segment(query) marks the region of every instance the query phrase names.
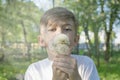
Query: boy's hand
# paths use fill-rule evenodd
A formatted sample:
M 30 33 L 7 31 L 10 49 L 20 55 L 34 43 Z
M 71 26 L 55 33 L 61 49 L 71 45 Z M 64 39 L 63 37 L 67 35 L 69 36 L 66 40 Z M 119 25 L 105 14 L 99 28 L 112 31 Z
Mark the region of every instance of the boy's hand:
M 67 80 L 68 77 L 66 73 L 57 68 L 53 66 L 53 76 L 52 80 Z
M 71 56 L 58 54 L 54 60 L 53 64 L 53 68 L 55 68 L 61 71 L 58 71 L 61 72 L 62 71 L 61 75 L 62 74 L 64 73 L 63 72 L 66 73 L 66 74 L 64 74 L 65 76 L 63 76 L 64 78 L 64 79 L 61 79 L 64 80 L 65 79 L 67 80 L 66 78 L 69 77 L 67 78 L 70 80 L 81 80 L 81 78 L 78 72 L 77 63 L 77 61 L 73 58 Z M 57 70 L 56 69 L 56 76 L 58 72 Z M 67 77 L 66 77 L 66 75 L 67 73 Z M 53 75 L 54 77 L 54 72 Z M 59 77 L 61 76 L 57 76 Z M 56 78 L 58 79 L 60 78 Z

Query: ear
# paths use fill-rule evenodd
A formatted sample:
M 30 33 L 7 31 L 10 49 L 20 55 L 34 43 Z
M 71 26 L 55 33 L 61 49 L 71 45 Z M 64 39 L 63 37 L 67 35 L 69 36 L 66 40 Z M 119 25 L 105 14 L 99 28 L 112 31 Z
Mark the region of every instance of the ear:
M 46 47 L 45 42 L 42 36 L 40 34 L 38 37 L 38 42 L 41 47 L 45 47 L 45 45 Z
M 74 40 L 74 46 L 75 46 L 79 43 L 79 39 L 80 37 L 81 36 L 77 35 Z

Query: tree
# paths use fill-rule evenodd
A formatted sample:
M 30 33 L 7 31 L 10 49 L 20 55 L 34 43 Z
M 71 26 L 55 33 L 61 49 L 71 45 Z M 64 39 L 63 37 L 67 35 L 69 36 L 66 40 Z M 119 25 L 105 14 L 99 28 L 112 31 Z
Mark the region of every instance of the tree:
M 41 15 L 42 11 L 39 10 L 32 1 L 28 0 L 30 1 L 22 0 L 5 0 L 7 1 L 1 0 L 0 3 L 1 1 L 0 10 L 1 8 L 0 15 L 0 35 L 2 36 L 0 40 L 1 40 L 2 46 L 3 47 L 5 48 L 5 44 L 8 42 L 24 42 L 26 44 L 27 48 L 27 52 L 29 55 L 29 52 L 30 48 L 29 43 L 34 42 L 38 41 L 37 40 L 37 37 L 39 33 L 39 27 L 38 27 L 40 15 Z
M 105 0 L 100 0 L 101 6 L 101 14 L 105 14 L 104 27 L 106 35 L 105 44 L 106 45 L 105 56 L 104 58 L 106 62 L 109 62 L 110 54 L 111 53 L 110 50 L 110 45 L 111 35 L 113 31 L 113 26 L 117 18 L 118 20 L 119 16 L 118 18 L 119 13 L 120 9 L 119 10 L 120 4 L 119 6 L 120 2 L 119 0 L 109 0 L 103 1 Z M 104 8 L 105 4 L 109 10 L 110 11 L 105 11 L 105 6 Z

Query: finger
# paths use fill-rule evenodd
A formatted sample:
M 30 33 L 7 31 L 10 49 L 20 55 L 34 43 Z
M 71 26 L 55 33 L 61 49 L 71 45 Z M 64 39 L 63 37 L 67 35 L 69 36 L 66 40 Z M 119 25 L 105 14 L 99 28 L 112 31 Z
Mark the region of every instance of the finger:
M 59 69 L 65 73 L 69 74 L 67 75 L 72 75 L 73 72 L 74 74 L 74 69 L 70 69 L 62 67 L 58 67 Z
M 54 66 L 56 66 L 56 68 L 60 67 L 69 68 L 67 69 L 72 69 L 73 68 L 72 65 L 67 64 L 67 63 L 58 62 L 54 62 Z
M 57 58 L 62 57 L 71 56 L 69 55 L 61 54 L 57 54 L 56 57 L 59 57 Z
M 58 69 L 56 70 L 57 74 L 60 74 L 62 72 L 60 71 L 62 70 Z
M 68 74 L 62 71 L 61 72 L 61 77 L 65 79 L 66 80 L 67 80 L 68 76 Z
M 56 71 L 54 75 L 59 76 L 62 80 L 66 80 L 68 78 L 68 74 L 64 72 L 59 69 L 56 69 Z
M 55 61 L 53 62 L 58 63 L 62 63 L 67 64 L 71 64 L 68 60 L 70 59 L 64 58 L 57 58 L 53 60 Z M 66 59 L 67 59 L 67 60 L 66 61 Z
M 70 65 L 74 68 L 74 65 L 77 65 L 77 60 L 71 57 L 67 57 L 69 56 L 65 57 L 59 57 L 54 59 L 54 62 L 58 63 L 62 63 Z
M 58 61 L 59 62 L 60 61 L 64 62 L 69 60 L 71 57 L 69 56 L 59 55 L 61 56 L 56 55 L 56 58 L 55 56 L 54 61 Z

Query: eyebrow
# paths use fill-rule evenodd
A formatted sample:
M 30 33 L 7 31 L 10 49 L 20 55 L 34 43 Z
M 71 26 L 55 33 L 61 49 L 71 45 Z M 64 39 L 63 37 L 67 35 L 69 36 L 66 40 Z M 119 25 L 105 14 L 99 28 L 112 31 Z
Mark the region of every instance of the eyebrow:
M 55 22 L 53 23 L 49 23 L 47 27 L 48 28 L 52 28 L 50 27 L 54 28 L 60 25 Z M 60 24 L 61 27 L 64 27 L 69 26 L 71 29 L 73 25 L 68 23 L 63 23 L 65 24 Z
M 72 28 L 73 25 L 69 24 L 65 24 L 61 26 L 64 27 L 68 26 Z
M 56 27 L 58 25 L 54 23 L 49 23 L 51 24 L 48 24 L 47 28 L 48 26 L 48 28 L 51 27 Z

